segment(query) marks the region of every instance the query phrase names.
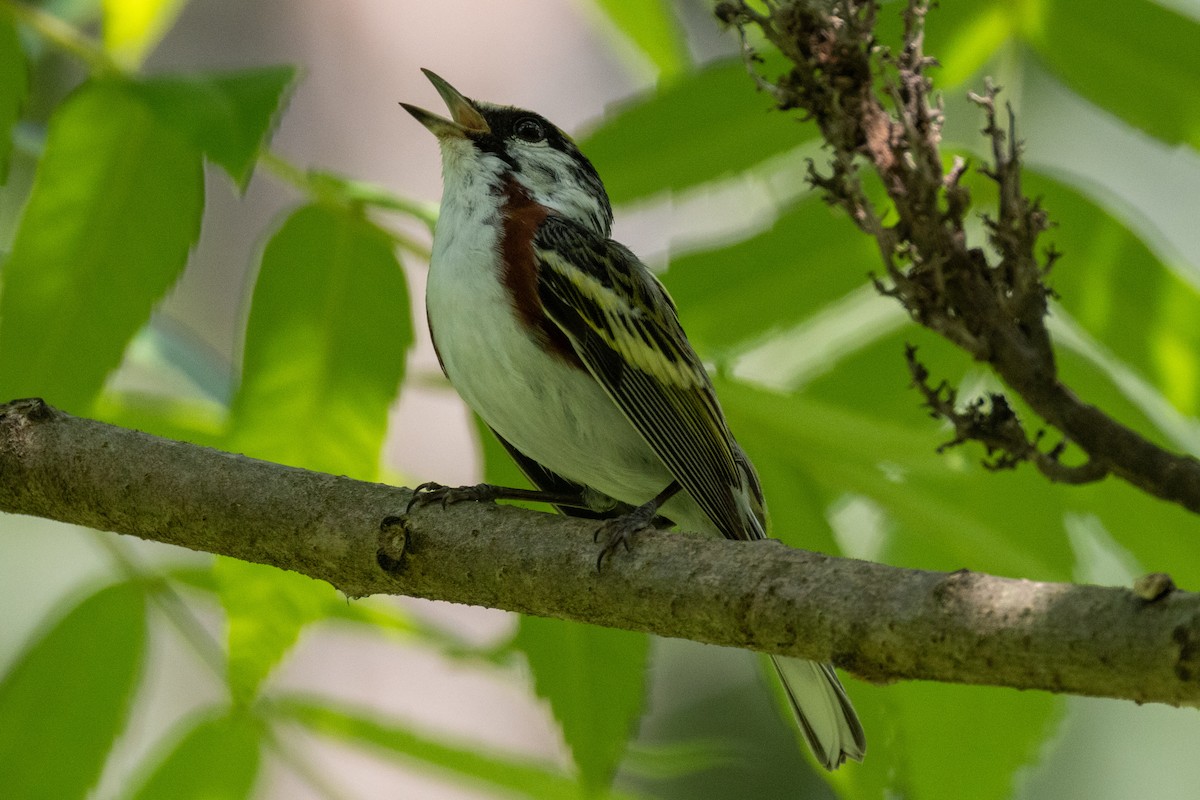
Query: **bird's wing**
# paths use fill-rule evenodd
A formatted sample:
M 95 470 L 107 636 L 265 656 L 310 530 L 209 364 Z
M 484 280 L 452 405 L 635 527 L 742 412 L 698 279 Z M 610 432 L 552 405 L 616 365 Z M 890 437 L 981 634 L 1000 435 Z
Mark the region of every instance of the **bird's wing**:
M 533 244 L 538 266 L 538 293 L 548 317 L 565 332 L 578 356 L 675 477 L 728 539 L 750 539 L 762 536 L 762 526 L 741 511 L 737 498 L 748 482 L 756 488 L 757 480 L 732 438 L 708 376 L 681 328 L 674 305 L 654 275 L 627 249 L 562 218 L 550 216 L 540 225 Z

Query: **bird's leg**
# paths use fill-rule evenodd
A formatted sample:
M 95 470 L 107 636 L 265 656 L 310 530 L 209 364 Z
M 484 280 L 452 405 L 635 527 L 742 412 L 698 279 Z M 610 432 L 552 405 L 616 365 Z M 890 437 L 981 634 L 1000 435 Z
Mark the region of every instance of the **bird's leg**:
M 553 492 L 497 486 L 484 483 L 471 486 L 450 487 L 434 482 L 427 482 L 415 487 L 405 510 L 406 515 L 415 507 L 437 502 L 444 508 L 452 504 L 468 501 L 481 502 L 492 502 L 503 499 L 546 503 L 564 506 L 584 508 L 588 507 L 583 491 L 575 492 Z
M 623 546 L 629 552 L 631 536 L 644 530 L 655 527 L 659 509 L 682 489 L 678 481 L 672 481 L 666 488 L 651 500 L 627 513 L 612 519 L 597 529 L 594 538 L 598 543 L 603 536 L 605 542 L 598 555 L 596 564 L 597 572 L 601 570 L 604 558 L 616 550 L 617 546 Z

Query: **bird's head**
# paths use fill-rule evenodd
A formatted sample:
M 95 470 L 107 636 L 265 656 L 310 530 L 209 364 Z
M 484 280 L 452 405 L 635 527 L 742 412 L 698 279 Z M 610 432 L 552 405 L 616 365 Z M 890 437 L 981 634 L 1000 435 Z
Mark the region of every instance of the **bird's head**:
M 491 192 L 501 193 L 507 181 L 514 180 L 537 202 L 604 237 L 609 236 L 612 220 L 612 210 L 606 191 L 592 164 L 564 132 L 535 112 L 468 99 L 447 82 L 429 70 L 423 70 L 445 102 L 451 115 L 449 119 L 405 103 L 400 104 L 438 138 L 442 154 L 444 183 L 447 192 L 457 187 L 484 184 Z

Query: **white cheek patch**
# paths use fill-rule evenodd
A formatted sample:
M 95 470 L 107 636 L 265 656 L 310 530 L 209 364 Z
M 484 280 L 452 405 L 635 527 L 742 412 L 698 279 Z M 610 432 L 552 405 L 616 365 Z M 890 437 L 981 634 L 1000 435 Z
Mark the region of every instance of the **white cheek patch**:
M 587 227 L 600 236 L 607 238 L 610 224 L 606 211 L 606 199 L 602 185 L 582 179 L 581 168 L 569 154 L 543 145 L 530 147 L 515 154 L 521 167 L 516 178 L 536 201 Z

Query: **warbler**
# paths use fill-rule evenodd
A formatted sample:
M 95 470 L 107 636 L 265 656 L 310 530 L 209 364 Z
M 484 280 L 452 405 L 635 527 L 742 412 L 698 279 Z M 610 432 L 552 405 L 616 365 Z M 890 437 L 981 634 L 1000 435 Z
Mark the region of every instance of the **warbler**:
M 673 302 L 660 282 L 630 250 L 609 238 L 614 214 L 598 172 L 567 135 L 538 113 L 469 99 L 431 71 L 423 70 L 449 109 L 449 119 L 408 104 L 400 104 L 438 138 L 442 159 L 443 196 L 433 241 L 426 298 L 429 327 L 442 370 L 464 400 L 496 434 L 539 491 L 484 486 L 451 488 L 426 483 L 415 496 L 420 501 L 522 497 L 553 503 L 565 513 L 607 520 L 600 532 L 607 538 L 599 559 L 639 530 L 668 520 L 683 529 L 748 541 L 766 538 L 766 515 L 761 488 L 753 466 L 730 432 L 710 379 L 681 327 Z M 865 754 L 862 726 L 831 665 L 784 657 L 772 658 L 804 734 L 818 761 L 828 770 Z

